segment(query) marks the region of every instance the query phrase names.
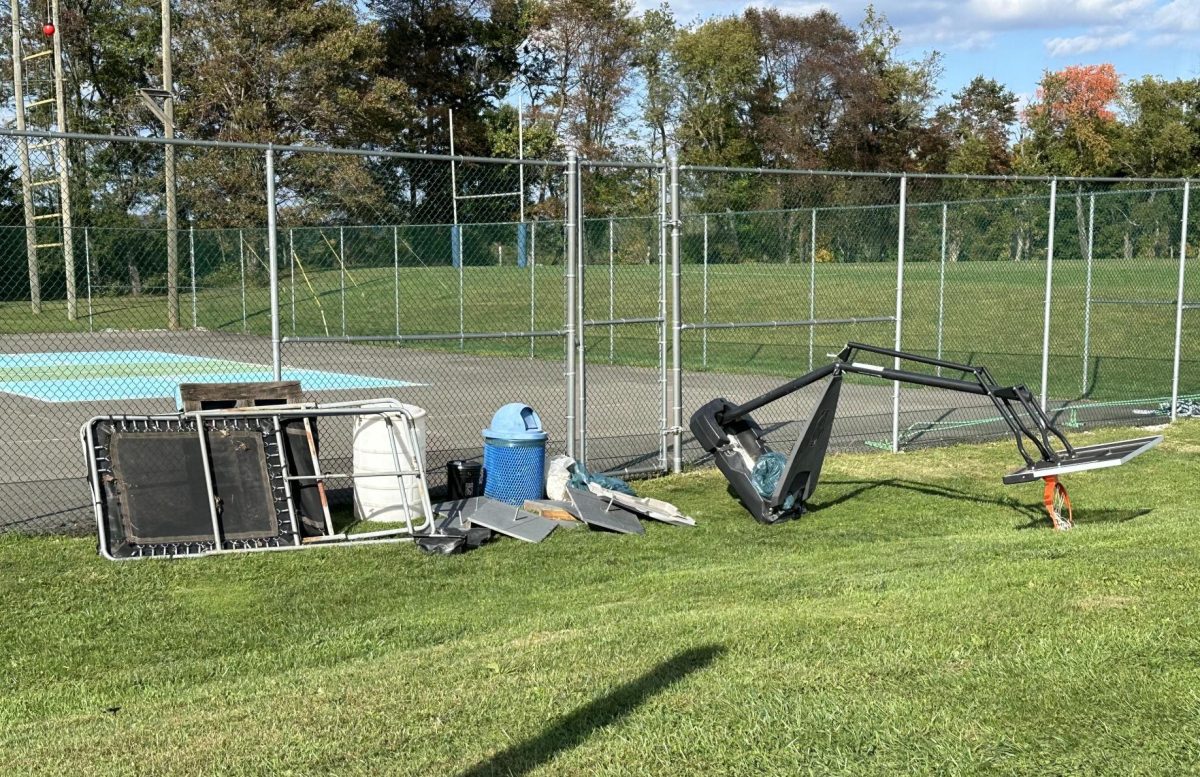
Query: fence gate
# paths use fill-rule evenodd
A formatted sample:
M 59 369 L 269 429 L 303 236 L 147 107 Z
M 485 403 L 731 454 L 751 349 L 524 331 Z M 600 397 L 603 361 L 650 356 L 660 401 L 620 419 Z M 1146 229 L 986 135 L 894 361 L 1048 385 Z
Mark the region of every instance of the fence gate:
M 664 169 L 660 166 L 624 165 L 583 162 L 581 178 L 582 227 L 579 232 L 578 353 L 581 427 L 577 454 L 593 470 L 628 474 L 664 471 L 667 466 L 664 430 L 667 424 L 667 260 Z

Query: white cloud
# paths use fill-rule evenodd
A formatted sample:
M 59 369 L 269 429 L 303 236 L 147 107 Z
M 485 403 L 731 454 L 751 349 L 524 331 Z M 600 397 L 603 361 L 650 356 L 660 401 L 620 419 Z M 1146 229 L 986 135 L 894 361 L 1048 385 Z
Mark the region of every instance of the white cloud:
M 1102 50 L 1110 50 L 1124 47 L 1132 43 L 1136 37 L 1131 31 L 1114 35 L 1094 35 L 1088 34 L 1065 38 L 1061 37 L 1051 38 L 1045 42 L 1047 53 L 1053 57 L 1066 57 L 1080 55 Z
M 1063 27 L 1077 25 L 1115 24 L 1144 13 L 1155 6 L 1157 0 L 969 0 L 964 4 L 968 16 L 982 23 L 998 24 L 1008 28 L 1022 29 Z
M 1157 10 L 1153 18 L 1154 27 L 1175 31 L 1190 32 L 1200 32 L 1200 10 L 1194 0 L 1173 0 Z

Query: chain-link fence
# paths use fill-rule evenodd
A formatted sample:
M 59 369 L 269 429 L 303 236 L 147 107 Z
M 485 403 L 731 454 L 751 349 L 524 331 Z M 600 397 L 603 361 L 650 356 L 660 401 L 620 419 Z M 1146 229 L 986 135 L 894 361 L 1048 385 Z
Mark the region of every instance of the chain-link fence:
M 1163 421 L 1200 406 L 1200 279 L 1196 279 L 1197 213 L 1188 182 L 1021 179 L 724 169 L 567 160 L 497 160 L 359 151 L 0 132 L 0 409 L 5 417 L 0 494 L 8 508 L 0 530 L 55 531 L 86 524 L 90 513 L 76 431 L 93 414 L 165 412 L 175 408 L 177 383 L 296 379 L 311 400 L 394 397 L 429 410 L 428 461 L 436 487 L 449 459 L 479 457 L 482 430 L 500 405 L 517 400 L 536 407 L 550 433 L 552 452 L 570 452 L 596 470 L 630 473 L 662 471 L 704 461 L 685 426 L 694 408 L 720 395 L 741 402 L 823 364 L 848 341 L 862 341 L 989 367 L 1001 382 L 1026 383 L 1066 427 Z M 1004 434 L 989 405 L 942 391 L 847 377 L 833 445 L 890 449 Z M 799 431 L 816 398 L 802 391 L 755 414 L 782 446 Z M 322 429 L 323 459 L 349 468 L 349 429 Z M 176 167 L 176 218 L 167 220 L 163 170 L 169 153 Z

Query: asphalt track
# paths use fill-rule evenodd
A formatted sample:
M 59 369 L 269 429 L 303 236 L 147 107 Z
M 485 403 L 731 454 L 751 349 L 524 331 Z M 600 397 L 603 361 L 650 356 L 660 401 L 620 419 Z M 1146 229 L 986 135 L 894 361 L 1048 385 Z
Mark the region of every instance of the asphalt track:
M 444 483 L 446 461 L 458 458 L 480 458 L 482 433 L 497 407 L 518 400 L 536 408 L 550 437 L 549 453 L 563 452 L 566 433 L 564 364 L 559 360 L 482 356 L 443 350 L 343 343 L 285 344 L 282 363 L 289 368 L 330 371 L 419 384 L 400 387 L 315 391 L 308 398 L 321 401 L 393 397 L 428 410 L 427 459 L 434 488 Z M 92 517 L 79 429 L 92 416 L 173 412 L 175 402 L 168 398 L 91 402 L 48 402 L 0 392 L 0 411 L 4 418 L 0 438 L 0 531 L 54 532 L 90 529 Z M 656 369 L 599 364 L 587 366 L 587 458 L 590 469 L 629 474 L 656 471 L 662 466 L 663 375 Z M 259 336 L 208 332 L 143 331 L 7 336 L 1 349 L 7 353 L 147 350 L 270 365 L 270 341 Z M 988 399 L 905 385 L 901 393 L 900 429 L 918 429 L 905 436 L 910 446 L 992 438 L 1005 434 Z M 831 443 L 834 450 L 868 450 L 892 439 L 892 384 L 846 382 Z M 697 372 L 684 374 L 683 410 L 684 428 L 694 408 L 720 395 L 735 401 L 747 400 L 781 384 L 784 377 Z M 819 388 L 811 387 L 754 413 L 776 448 L 788 449 L 818 399 Z M 350 434 L 348 421 L 322 427 L 322 458 L 327 468 L 349 468 Z M 1133 414 L 1130 407 L 1076 407 L 1075 420 L 1088 425 L 1150 423 L 1164 419 Z M 703 463 L 703 453 L 684 431 L 684 465 Z M 941 426 L 923 433 L 918 428 L 932 421 Z M 1021 463 L 1014 450 L 1013 469 Z

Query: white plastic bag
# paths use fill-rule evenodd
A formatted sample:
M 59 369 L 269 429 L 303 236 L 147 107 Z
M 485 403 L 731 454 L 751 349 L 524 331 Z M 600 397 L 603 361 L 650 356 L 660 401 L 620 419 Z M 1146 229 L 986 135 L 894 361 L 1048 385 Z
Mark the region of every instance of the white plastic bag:
M 571 476 L 571 471 L 576 463 L 572 457 L 561 455 L 552 458 L 549 464 L 546 485 L 547 497 L 552 500 L 563 501 L 568 499 L 567 486 Z

